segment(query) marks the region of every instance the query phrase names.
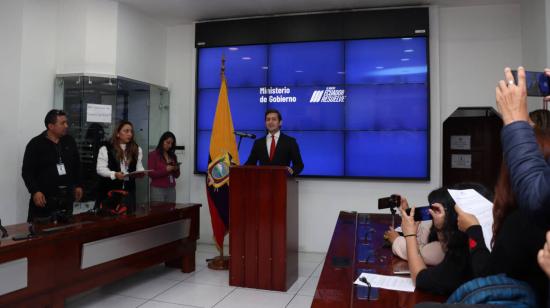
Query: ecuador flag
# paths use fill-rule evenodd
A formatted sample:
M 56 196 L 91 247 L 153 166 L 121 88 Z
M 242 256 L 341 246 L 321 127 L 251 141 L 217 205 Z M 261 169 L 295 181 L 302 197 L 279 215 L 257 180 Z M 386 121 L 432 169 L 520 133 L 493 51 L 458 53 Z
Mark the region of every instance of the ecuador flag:
M 239 164 L 239 159 L 236 140 L 234 135 L 234 131 L 227 91 L 226 79 L 222 69 L 220 90 L 213 122 L 210 144 L 207 177 L 207 195 L 214 237 L 218 250 L 223 253 L 223 245 L 224 237 L 227 233 L 229 229 L 229 166 Z

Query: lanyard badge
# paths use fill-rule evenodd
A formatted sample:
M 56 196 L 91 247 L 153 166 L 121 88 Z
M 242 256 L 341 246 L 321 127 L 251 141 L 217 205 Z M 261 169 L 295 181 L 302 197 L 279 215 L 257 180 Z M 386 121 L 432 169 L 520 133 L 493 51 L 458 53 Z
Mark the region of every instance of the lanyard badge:
M 58 174 L 59 176 L 66 175 L 66 170 L 64 165 L 65 164 L 61 162 L 56 165 L 57 167 Z

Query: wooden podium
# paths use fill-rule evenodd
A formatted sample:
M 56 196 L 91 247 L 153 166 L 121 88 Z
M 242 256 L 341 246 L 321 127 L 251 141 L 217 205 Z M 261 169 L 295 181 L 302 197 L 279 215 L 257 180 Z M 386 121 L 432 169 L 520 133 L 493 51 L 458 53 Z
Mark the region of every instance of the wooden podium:
M 298 278 L 298 182 L 293 178 L 288 176 L 287 167 L 261 166 L 237 166 L 230 169 L 230 248 L 229 285 L 236 286 L 281 291 L 287 291 Z

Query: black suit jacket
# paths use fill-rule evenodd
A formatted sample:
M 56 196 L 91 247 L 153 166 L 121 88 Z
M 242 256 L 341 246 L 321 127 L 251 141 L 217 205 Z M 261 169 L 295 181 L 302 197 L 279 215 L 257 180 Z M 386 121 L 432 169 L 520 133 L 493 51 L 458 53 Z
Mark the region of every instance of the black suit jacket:
M 293 170 L 293 175 L 298 175 L 303 170 L 304 166 L 298 145 L 295 139 L 281 132 L 275 150 L 273 161 L 269 161 L 269 154 L 267 150 L 266 136 L 255 141 L 248 159 L 244 165 L 256 165 L 259 161 L 259 165 L 266 166 L 291 166 Z

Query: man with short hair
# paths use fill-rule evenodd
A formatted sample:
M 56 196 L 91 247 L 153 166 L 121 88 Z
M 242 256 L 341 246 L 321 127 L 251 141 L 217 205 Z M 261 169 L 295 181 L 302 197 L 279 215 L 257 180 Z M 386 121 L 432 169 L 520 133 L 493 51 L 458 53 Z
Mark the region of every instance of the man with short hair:
M 75 140 L 67 134 L 68 125 L 66 113 L 61 110 L 53 110 L 47 113 L 44 122 L 47 130 L 30 140 L 25 149 L 22 170 L 22 177 L 31 196 L 29 203 L 28 222 L 32 222 L 38 218 L 46 218 L 54 216 L 58 213 L 72 215 L 72 205 L 74 201 L 78 201 L 82 198 L 83 192 L 81 182 L 80 162 L 79 155 Z
M 303 170 L 304 166 L 298 145 L 295 139 L 285 134 L 281 133 L 280 129 L 282 125 L 282 117 L 279 111 L 274 109 L 266 110 L 265 117 L 265 123 L 268 133 L 266 136 L 255 141 L 248 159 L 245 164 L 248 165 L 255 165 L 259 162 L 260 165 L 287 166 L 289 174 L 293 175 L 297 175 Z

